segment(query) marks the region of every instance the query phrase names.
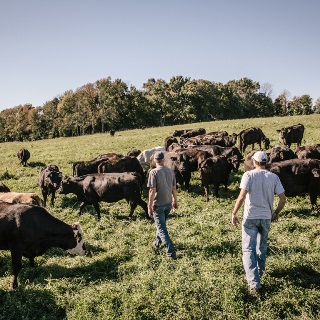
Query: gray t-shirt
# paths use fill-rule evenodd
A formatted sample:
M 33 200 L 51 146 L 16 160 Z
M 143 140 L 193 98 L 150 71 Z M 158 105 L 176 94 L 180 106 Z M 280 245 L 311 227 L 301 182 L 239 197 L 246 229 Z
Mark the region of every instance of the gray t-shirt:
M 243 174 L 240 186 L 241 189 L 245 189 L 248 192 L 246 196 L 244 207 L 244 219 L 271 219 L 273 208 L 274 194 L 280 194 L 285 191 L 278 176 L 271 172 L 264 169 L 253 169 L 255 170 L 248 171 Z
M 158 206 L 163 205 L 167 205 L 172 203 L 172 190 L 176 185 L 176 181 L 175 174 L 173 170 L 165 166 L 161 166 L 151 170 L 149 173 L 149 177 L 148 180 L 147 187 L 156 189 L 156 193 L 153 205 Z

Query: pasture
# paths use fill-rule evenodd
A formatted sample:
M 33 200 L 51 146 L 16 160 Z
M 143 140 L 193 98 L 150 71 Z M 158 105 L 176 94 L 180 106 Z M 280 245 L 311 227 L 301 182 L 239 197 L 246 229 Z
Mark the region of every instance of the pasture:
M 263 287 L 261 300 L 251 298 L 248 294 L 241 257 L 241 227 L 231 226 L 231 215 L 235 200 L 238 196 L 242 167 L 237 174 L 232 173 L 227 193 L 221 186 L 219 199 L 214 198 L 211 187 L 209 203 L 206 202 L 197 171 L 192 175 L 190 193 L 179 187 L 178 200 L 179 208 L 168 220 L 168 229 L 177 251 L 177 261 L 167 261 L 164 252 L 155 253 L 151 247 L 156 227 L 147 220 L 141 207 L 137 208 L 132 219 L 128 218 L 129 206 L 124 200 L 114 204 L 101 203 L 101 220 L 98 221 L 93 206 L 87 206 L 83 214 L 78 217 L 79 203 L 74 195 L 57 195 L 54 208 L 48 200 L 47 211 L 67 223 L 80 221 L 89 255 L 83 256 L 72 256 L 63 250 L 54 248 L 36 259 L 36 268 L 29 267 L 27 259 L 23 259 L 23 268 L 19 275 L 19 288 L 11 293 L 8 289 L 11 277 L 11 260 L 9 251 L 0 251 L 0 319 L 171 319 L 320 319 L 320 216 L 311 212 L 309 197 L 289 198 L 278 222 L 271 225 L 266 271 L 262 281 Z M 280 141 L 276 130 L 299 122 L 305 125 L 303 144 L 320 143 L 320 115 L 302 116 L 221 121 L 117 132 L 114 137 L 104 134 L 28 142 L 0 143 L 0 179 L 14 192 L 36 192 L 42 197 L 38 181 L 39 169 L 49 163 L 57 165 L 64 176 L 72 174 L 72 162 L 92 159 L 100 153 L 115 152 L 125 154 L 134 147 L 141 150 L 163 145 L 164 139 L 176 129 L 203 127 L 208 131 L 226 130 L 231 134 L 252 126 L 261 128 L 273 146 Z M 29 149 L 31 156 L 26 167 L 19 165 L 16 153 L 21 148 Z M 143 199 L 147 201 L 148 190 L 144 188 Z M 252 151 L 250 145 L 245 152 Z M 242 219 L 242 209 L 238 215 Z

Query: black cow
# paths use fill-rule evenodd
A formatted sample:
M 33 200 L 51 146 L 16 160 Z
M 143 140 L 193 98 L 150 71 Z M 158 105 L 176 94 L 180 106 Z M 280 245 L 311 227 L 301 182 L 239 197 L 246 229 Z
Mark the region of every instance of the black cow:
M 320 161 L 320 151 L 315 147 L 317 146 L 306 145 L 304 146 L 299 146 L 296 151 L 295 153 L 299 160 L 300 159 L 319 159 Z
M 268 161 L 266 164 L 266 169 L 268 169 L 269 170 L 271 163 L 288 160 L 297 158 L 297 157 L 293 151 L 288 147 L 283 145 L 275 145 L 271 150 L 269 155 L 268 156 Z M 257 150 L 253 150 L 253 151 L 246 155 L 244 163 L 244 170 L 245 172 L 251 170 L 255 169 L 254 168 L 252 157 Z
M 125 156 L 120 158 L 116 157 L 111 158 L 100 163 L 98 167 L 98 173 L 113 173 L 132 172 L 136 172 L 141 175 L 142 179 L 142 184 L 144 184 L 145 180 L 145 174 L 143 169 L 140 163 L 136 157 Z
M 30 152 L 26 149 L 23 148 L 18 151 L 17 156 L 19 160 L 21 165 L 26 166 L 27 164 L 28 159 L 29 161 L 30 156 Z
M 193 129 L 185 133 L 180 136 L 180 141 L 181 143 L 184 139 L 193 137 L 207 133 L 205 132 L 207 131 L 203 128 L 196 128 L 198 129 Z
M 189 192 L 190 187 L 191 173 L 191 169 L 190 158 L 188 154 L 181 153 L 180 155 L 180 152 L 166 152 L 164 155 L 164 165 L 174 170 L 177 184 L 182 185 L 180 186 L 185 186 L 188 192 Z M 150 163 L 150 169 L 152 169 L 156 167 L 156 163 L 152 155 Z
M 106 154 L 101 154 L 99 155 L 95 158 L 91 160 L 87 161 L 82 161 L 74 162 L 73 165 L 73 176 L 81 176 L 94 173 L 98 173 L 98 166 L 103 162 L 111 158 L 116 157 L 123 157 L 122 155 L 118 155 L 115 153 L 108 153 Z
M 122 199 L 126 199 L 130 204 L 131 207 L 129 215 L 131 218 L 137 205 L 139 205 L 143 208 L 148 219 L 148 210 L 146 202 L 141 199 L 141 181 L 142 177 L 136 172 L 127 172 L 125 173 L 116 173 L 94 174 L 78 177 L 66 177 L 61 183 L 59 191 L 60 194 L 67 194 L 72 193 L 76 195 L 81 202 L 79 214 L 81 214 L 84 207 L 88 204 L 93 205 L 97 213 L 99 221 L 101 219 L 99 201 L 111 203 L 116 202 Z
M 85 255 L 85 247 L 83 241 L 81 229 L 79 223 L 76 223 L 71 226 L 59 220 L 51 215 L 43 208 L 38 206 L 23 204 L 13 204 L 4 202 L 0 202 L 0 250 L 10 250 L 12 261 L 13 276 L 10 287 L 12 290 L 18 286 L 17 278 L 22 266 L 22 256 L 29 258 L 30 266 L 34 266 L 34 258 L 43 254 L 52 247 L 58 247 L 65 250 L 73 254 Z
M 164 147 L 167 152 L 169 147 L 169 146 L 173 144 L 174 143 L 178 143 L 178 142 L 177 138 L 173 137 L 174 136 L 170 136 L 165 138 Z
M 238 136 L 238 139 L 240 152 L 244 153 L 245 150 L 248 145 L 252 145 L 252 151 L 254 148 L 254 144 L 256 143 L 258 144 L 260 149 L 261 149 L 261 144 L 263 141 L 264 145 L 264 149 L 268 149 L 270 145 L 270 141 L 264 134 L 260 128 L 252 127 L 241 131 Z
M 187 132 L 193 130 L 191 129 L 185 129 L 181 130 L 175 130 L 172 135 L 174 137 L 180 137 L 181 135 L 186 133 Z
M 225 186 L 225 190 L 227 190 L 229 180 L 229 176 L 232 170 L 237 172 L 238 168 L 233 165 L 236 161 L 236 156 L 229 158 L 220 154 L 219 156 L 215 156 L 208 158 L 199 164 L 199 168 L 200 178 L 205 191 L 206 201 L 209 201 L 209 185 L 213 183 L 215 191 L 215 195 L 218 199 L 219 195 L 218 193 L 219 191 L 219 185 L 222 184 Z
M 41 168 L 39 176 L 39 185 L 41 189 L 43 197 L 44 207 L 46 206 L 47 197 L 51 194 L 51 205 L 54 206 L 55 193 L 58 188 L 59 188 L 62 178 L 62 174 L 57 166 L 52 164 L 50 164 L 46 166 L 42 168 Z
M 277 130 L 280 134 L 280 138 L 283 140 L 283 144 L 287 145 L 290 149 L 292 143 L 296 143 L 298 145 L 296 146 L 301 146 L 301 142 L 303 137 L 304 131 L 304 125 L 299 123 L 299 124 L 287 127 Z
M 280 179 L 285 190 L 286 197 L 293 197 L 304 194 L 309 194 L 311 203 L 313 209 L 318 209 L 317 204 L 317 196 L 320 195 L 320 160 L 314 159 L 300 160 L 302 159 L 293 159 L 284 161 L 272 163 L 270 166 L 270 171 L 278 175 Z
M 137 149 L 133 149 L 129 151 L 128 150 L 127 156 L 131 156 L 136 157 L 140 154 L 141 154 L 141 150 Z

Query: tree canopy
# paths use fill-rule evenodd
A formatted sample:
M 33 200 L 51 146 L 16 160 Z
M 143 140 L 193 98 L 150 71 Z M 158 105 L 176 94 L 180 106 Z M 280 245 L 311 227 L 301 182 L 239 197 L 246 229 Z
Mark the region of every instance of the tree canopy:
M 98 133 L 102 133 L 112 130 L 121 130 L 157 126 L 192 123 L 197 122 L 230 119 L 298 115 L 305 115 L 320 112 L 318 99 L 313 106 L 311 96 L 306 94 L 300 97 L 295 96 L 290 100 L 288 91 L 284 91 L 273 102 L 270 96 L 272 91 L 270 83 L 260 86 L 259 82 L 246 78 L 238 80 L 232 80 L 224 84 L 201 79 L 197 80 L 181 76 L 174 76 L 167 82 L 162 79 L 149 78 L 140 91 L 133 86 L 129 88 L 127 84 L 120 79 L 103 78 L 93 83 L 88 83 L 75 90 L 68 90 L 60 96 L 48 101 L 42 106 L 35 107 L 30 104 L 20 105 L 0 112 L 0 141 L 15 141 L 33 140 Z

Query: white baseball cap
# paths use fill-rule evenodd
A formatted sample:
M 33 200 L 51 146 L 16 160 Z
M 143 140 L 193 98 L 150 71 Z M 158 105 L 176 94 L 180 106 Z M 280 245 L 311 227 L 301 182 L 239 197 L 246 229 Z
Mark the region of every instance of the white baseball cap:
M 257 153 L 256 151 L 252 157 L 252 159 L 253 159 L 258 162 L 261 163 L 267 163 L 268 159 L 268 158 L 267 154 L 263 151 L 257 151 Z

